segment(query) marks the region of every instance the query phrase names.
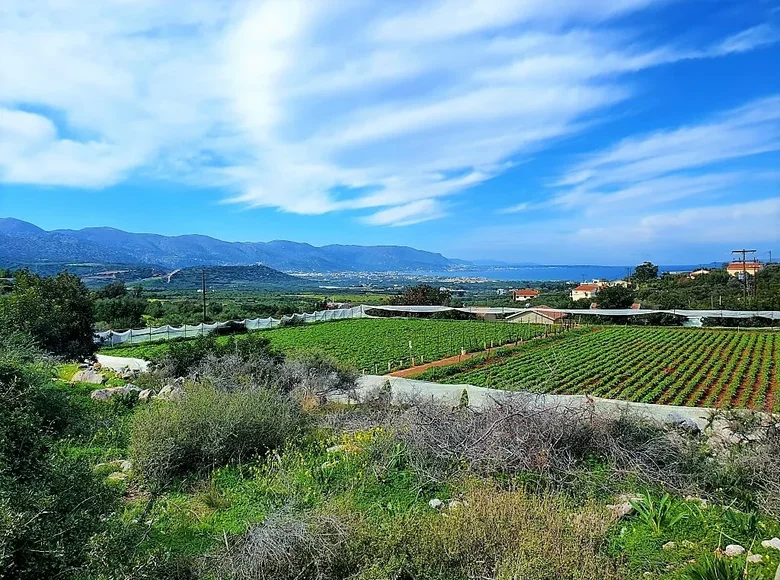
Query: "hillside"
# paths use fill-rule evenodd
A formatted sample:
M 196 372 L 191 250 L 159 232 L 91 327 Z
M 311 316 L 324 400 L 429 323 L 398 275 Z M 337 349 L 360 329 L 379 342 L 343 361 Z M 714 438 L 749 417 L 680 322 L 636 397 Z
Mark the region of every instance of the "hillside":
M 311 287 L 315 284 L 301 277 L 292 276 L 262 265 L 252 266 L 214 266 L 203 268 L 185 268 L 177 271 L 173 271 L 166 276 L 144 281 L 145 286 L 160 287 L 173 290 L 201 288 L 202 280 L 202 272 L 206 272 L 206 283 L 208 289 L 244 289 L 248 288 L 257 289 L 282 289 L 286 290 Z
M 228 242 L 201 235 L 164 236 L 156 234 L 134 233 L 108 227 L 45 231 L 32 224 L 12 218 L 0 218 L 0 266 L 14 264 L 33 264 L 43 262 L 106 262 L 157 265 L 172 269 L 205 265 L 244 265 L 261 264 L 277 270 L 308 272 L 379 271 L 402 271 L 446 269 L 463 264 L 462 260 L 451 260 L 439 254 L 402 246 L 331 245 L 319 247 L 304 243 L 280 240 L 265 242 Z

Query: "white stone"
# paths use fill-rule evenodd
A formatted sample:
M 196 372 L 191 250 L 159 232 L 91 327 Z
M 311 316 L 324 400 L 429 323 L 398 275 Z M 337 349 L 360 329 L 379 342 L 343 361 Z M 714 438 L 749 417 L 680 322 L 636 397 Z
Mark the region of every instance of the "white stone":
M 123 395 L 132 392 L 140 392 L 139 388 L 133 385 L 125 385 L 125 386 L 100 389 L 95 390 L 91 394 L 91 399 L 98 401 L 109 401 L 113 396 Z
M 761 545 L 765 548 L 773 548 L 779 550 L 780 550 L 780 538 L 775 537 L 774 539 L 762 541 Z
M 760 554 L 752 554 L 747 557 L 747 562 L 754 564 L 761 563 L 764 557 Z
M 79 383 L 102 384 L 106 381 L 106 377 L 102 374 L 92 369 L 84 369 L 76 372 L 71 380 L 71 383 Z
M 676 544 L 674 541 L 670 541 L 665 544 L 661 547 L 665 550 L 671 550 L 676 548 Z
M 731 544 L 725 547 L 724 554 L 728 557 L 734 557 L 739 556 L 745 553 L 746 551 L 744 547 L 740 545 L 736 544 Z
M 440 499 L 436 498 L 429 500 L 429 506 L 433 509 L 439 509 L 442 507 L 443 503 Z
M 151 389 L 147 389 L 140 391 L 138 397 L 139 401 L 147 401 L 152 397 L 152 393 Z

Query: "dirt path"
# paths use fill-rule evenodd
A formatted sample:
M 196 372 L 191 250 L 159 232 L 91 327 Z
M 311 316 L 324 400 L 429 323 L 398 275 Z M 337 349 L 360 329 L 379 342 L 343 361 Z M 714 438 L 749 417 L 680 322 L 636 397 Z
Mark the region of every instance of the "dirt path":
M 514 343 L 509 343 L 479 351 L 463 354 L 465 355 L 456 355 L 428 363 L 395 371 L 387 374 L 386 376 L 402 377 L 407 378 L 421 373 L 431 368 L 451 365 L 466 360 L 475 356 L 491 352 L 499 348 L 511 346 L 516 346 L 523 341 L 519 341 Z

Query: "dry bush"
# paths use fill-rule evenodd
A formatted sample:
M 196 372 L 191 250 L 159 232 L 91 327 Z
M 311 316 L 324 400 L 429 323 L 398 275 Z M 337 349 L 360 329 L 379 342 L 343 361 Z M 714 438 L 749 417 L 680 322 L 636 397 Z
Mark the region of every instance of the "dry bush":
M 588 505 L 575 513 L 559 499 L 547 496 L 538 497 L 518 491 L 509 492 L 487 487 L 476 487 L 467 492 L 464 505 L 449 510 L 442 515 L 433 532 L 443 551 L 470 578 L 492 577 L 505 579 L 530 578 L 537 580 L 611 578 L 617 578 L 616 570 L 607 557 L 600 554 L 600 548 L 611 522 L 601 506 Z
M 136 468 L 153 487 L 165 486 L 172 478 L 190 471 L 204 471 L 233 462 L 239 462 L 283 445 L 286 440 L 298 432 L 304 419 L 297 402 L 268 389 L 255 389 L 232 392 L 220 392 L 208 385 L 194 384 L 188 386 L 186 394 L 180 401 L 167 403 L 159 402 L 140 409 L 132 419 L 130 452 Z
M 545 480 L 554 485 L 564 485 L 583 469 L 585 461 L 596 459 L 627 475 L 637 476 L 650 483 L 667 485 L 676 489 L 685 489 L 689 486 L 688 441 L 684 436 L 668 433 L 659 427 L 632 416 L 613 417 L 598 415 L 587 410 L 542 407 L 533 396 L 506 399 L 482 411 L 425 404 L 411 406 L 403 413 L 390 416 L 396 435 L 405 442 L 416 470 L 434 481 L 443 481 L 460 471 L 489 475 L 529 472 L 543 475 Z
M 227 541 L 224 549 L 204 561 L 204 570 L 217 576 L 237 580 L 275 580 L 298 579 L 317 580 L 337 577 L 333 572 L 334 563 L 347 535 L 345 526 L 336 517 L 319 515 L 305 515 L 294 516 L 284 512 L 269 515 L 262 523 L 254 526 L 231 543 Z
M 409 513 L 379 521 L 368 518 L 362 521 L 352 520 L 349 542 L 344 546 L 341 570 L 348 577 L 363 580 L 376 580 L 389 578 L 470 579 L 589 580 L 593 578 L 611 579 L 620 577 L 613 563 L 600 550 L 610 523 L 609 514 L 595 504 L 574 510 L 559 498 L 529 494 L 522 491 L 506 491 L 475 480 L 458 503 L 439 512 Z

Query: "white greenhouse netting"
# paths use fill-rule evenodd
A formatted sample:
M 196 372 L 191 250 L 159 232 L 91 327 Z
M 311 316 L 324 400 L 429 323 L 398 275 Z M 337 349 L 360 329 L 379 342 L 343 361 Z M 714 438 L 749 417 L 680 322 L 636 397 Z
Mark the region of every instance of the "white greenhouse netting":
M 193 325 L 152 327 L 119 332 L 111 330 L 95 333 L 95 341 L 102 346 L 140 343 L 161 340 L 192 337 L 211 333 L 220 328 L 244 328 L 251 330 L 271 329 L 289 323 L 309 323 L 359 318 L 375 318 L 370 315 L 371 310 L 402 314 L 427 314 L 451 311 L 456 311 L 478 315 L 493 314 L 511 314 L 530 311 L 541 312 L 560 312 L 568 315 L 611 316 L 641 316 L 655 314 L 670 314 L 688 318 L 688 325 L 700 327 L 702 318 L 731 318 L 746 319 L 756 317 L 780 321 L 780 311 L 691 310 L 648 310 L 626 309 L 557 309 L 498 307 L 399 306 L 395 305 L 361 305 L 352 308 L 318 311 L 311 313 L 285 315 L 281 319 L 269 318 L 261 318 Z

